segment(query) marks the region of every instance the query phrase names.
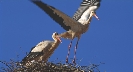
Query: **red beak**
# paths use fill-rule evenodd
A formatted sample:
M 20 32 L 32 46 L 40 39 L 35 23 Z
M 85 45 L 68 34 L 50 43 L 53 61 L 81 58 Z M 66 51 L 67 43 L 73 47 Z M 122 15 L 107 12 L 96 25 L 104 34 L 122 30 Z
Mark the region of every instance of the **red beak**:
M 60 42 L 61 44 L 62 42 L 61 40 L 60 37 L 56 36 L 56 37 Z
M 98 16 L 96 14 L 92 15 L 94 16 L 99 20 Z

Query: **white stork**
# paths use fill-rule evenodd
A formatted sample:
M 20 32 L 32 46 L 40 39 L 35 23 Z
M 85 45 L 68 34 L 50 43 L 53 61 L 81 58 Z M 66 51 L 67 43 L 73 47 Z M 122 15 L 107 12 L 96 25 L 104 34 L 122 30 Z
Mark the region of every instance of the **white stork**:
M 62 27 L 66 30 L 66 32 L 59 34 L 59 36 L 64 38 L 71 39 L 71 41 L 69 47 L 68 56 L 67 54 L 66 62 L 68 62 L 68 57 L 70 52 L 70 48 L 72 43 L 72 40 L 76 37 L 78 38 L 75 48 L 75 53 L 73 63 L 75 63 L 75 59 L 76 51 L 79 39 L 80 39 L 81 35 L 82 34 L 86 32 L 88 30 L 92 16 L 95 16 L 98 20 L 100 19 L 96 16 L 95 11 L 96 10 L 100 7 L 100 4 L 101 0 L 83 0 L 83 1 L 78 9 L 75 13 L 72 19 L 71 17 L 70 17 L 64 13 L 54 7 L 42 2 L 43 1 L 35 0 L 31 0 L 31 2 L 32 2 L 42 9 L 45 12 L 55 21 Z
M 33 61 L 42 61 L 46 62 L 50 56 L 51 56 L 54 51 L 59 45 L 61 42 L 60 38 L 59 37 L 57 32 L 54 32 L 52 36 L 52 37 L 54 40 L 55 41 L 45 40 L 39 43 L 31 49 L 30 53 L 22 60 L 22 62 L 25 66 L 25 64 L 30 64 L 32 60 Z

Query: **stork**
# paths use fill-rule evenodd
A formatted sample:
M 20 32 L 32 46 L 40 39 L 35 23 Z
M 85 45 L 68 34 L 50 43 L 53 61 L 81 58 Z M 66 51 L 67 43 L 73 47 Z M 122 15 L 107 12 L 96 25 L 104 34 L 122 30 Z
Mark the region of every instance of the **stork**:
M 80 39 L 81 35 L 81 34 L 85 33 L 88 29 L 91 21 L 92 16 L 95 16 L 98 20 L 100 19 L 96 16 L 95 12 L 100 6 L 100 4 L 101 0 L 83 0 L 83 1 L 78 9 L 75 13 L 72 19 L 71 17 L 70 17 L 64 13 L 54 7 L 42 2 L 43 1 L 31 0 L 31 2 L 32 2 L 42 9 L 45 12 L 56 22 L 62 27 L 66 30 L 66 32 L 59 34 L 59 36 L 64 38 L 71 39 L 70 46 L 69 44 L 68 50 L 68 54 L 66 60 L 67 63 L 68 61 L 68 57 L 70 53 L 70 49 L 72 42 L 72 40 L 76 37 L 78 38 L 75 48 L 75 53 L 73 61 L 74 64 L 75 62 L 75 58 L 76 60 L 75 54 L 76 56 L 76 51 L 79 39 Z
M 54 51 L 59 45 L 61 42 L 60 38 L 59 37 L 57 32 L 54 32 L 52 36 L 52 37 L 54 40 L 55 41 L 45 40 L 39 43 L 31 49 L 30 53 L 22 60 L 22 62 L 24 65 L 28 65 L 33 61 L 42 61 L 46 62 L 50 56 L 51 56 Z

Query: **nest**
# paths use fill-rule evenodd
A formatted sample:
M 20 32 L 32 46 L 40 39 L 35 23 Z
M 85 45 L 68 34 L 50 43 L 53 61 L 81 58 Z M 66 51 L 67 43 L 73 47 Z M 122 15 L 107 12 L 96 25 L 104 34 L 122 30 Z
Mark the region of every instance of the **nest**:
M 101 64 L 97 65 L 93 64 L 86 66 L 82 66 L 70 64 L 55 63 L 49 62 L 46 63 L 42 62 L 33 62 L 31 65 L 27 66 L 22 65 L 20 62 L 16 62 L 12 60 L 10 62 L 0 61 L 2 63 L 7 67 L 1 67 L 0 71 L 7 72 L 96 72 L 94 71 L 100 72 L 98 68 L 98 66 Z

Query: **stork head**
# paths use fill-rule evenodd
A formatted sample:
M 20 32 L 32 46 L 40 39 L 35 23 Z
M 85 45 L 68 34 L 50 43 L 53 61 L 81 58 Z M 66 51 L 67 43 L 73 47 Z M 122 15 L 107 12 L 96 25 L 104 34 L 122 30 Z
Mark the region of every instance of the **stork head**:
M 54 32 L 52 36 L 53 39 L 56 40 L 60 41 L 62 43 L 61 39 L 59 38 L 61 37 L 59 37 L 57 32 Z
M 99 20 L 98 16 L 96 15 L 95 11 L 91 11 L 90 13 L 90 17 L 95 16 L 95 18 L 97 18 Z

